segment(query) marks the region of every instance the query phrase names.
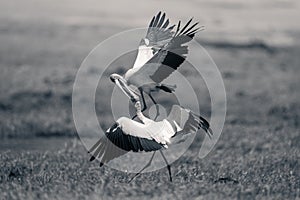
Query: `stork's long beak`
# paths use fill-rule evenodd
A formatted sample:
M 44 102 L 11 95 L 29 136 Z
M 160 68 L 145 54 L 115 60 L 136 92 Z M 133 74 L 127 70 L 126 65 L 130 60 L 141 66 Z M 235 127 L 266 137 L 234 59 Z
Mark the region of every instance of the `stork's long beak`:
M 115 82 L 118 87 L 128 96 L 130 100 L 134 103 L 137 101 L 140 101 L 139 95 L 131 88 L 130 88 L 124 80 L 120 79 L 116 79 Z

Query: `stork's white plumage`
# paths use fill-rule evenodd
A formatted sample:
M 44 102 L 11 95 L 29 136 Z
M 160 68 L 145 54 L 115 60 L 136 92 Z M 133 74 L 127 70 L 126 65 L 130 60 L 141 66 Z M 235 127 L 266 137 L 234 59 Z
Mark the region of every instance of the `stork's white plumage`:
M 134 90 L 139 90 L 141 98 L 142 99 L 144 108 L 141 110 L 144 111 L 147 107 L 144 98 L 143 91 L 150 97 L 154 104 L 157 104 L 151 94 L 153 92 L 161 90 L 170 93 L 175 91 L 176 86 L 172 85 L 168 85 L 160 83 L 165 79 L 173 72 L 178 69 L 185 60 L 188 50 L 186 43 L 192 40 L 201 27 L 197 27 L 198 23 L 191 25 L 192 19 L 191 19 L 181 28 L 181 22 L 179 21 L 177 25 L 176 31 L 174 30 L 175 25 L 169 26 L 169 19 L 167 19 L 165 14 L 160 12 L 155 16 L 153 17 L 149 25 L 145 38 L 142 39 L 138 48 L 138 51 L 136 59 L 132 68 L 125 73 L 124 77 L 117 74 L 111 74 L 111 80 L 116 83 L 120 81 L 132 88 Z
M 101 166 L 105 163 L 130 151 L 138 152 L 141 151 L 156 151 L 165 148 L 172 144 L 172 139 L 178 135 L 182 135 L 195 132 L 201 128 L 211 137 L 212 133 L 209 127 L 209 123 L 203 118 L 195 114 L 191 111 L 183 108 L 177 105 L 173 106 L 170 113 L 166 119 L 156 122 L 144 116 L 141 110 L 141 106 L 139 100 L 135 104 L 138 118 L 143 122 L 141 123 L 125 117 L 119 118 L 113 126 L 109 128 L 103 137 L 93 145 L 89 151 L 92 154 L 91 161 L 98 157 L 101 161 Z
M 123 91 L 135 104 L 137 116 L 138 116 L 142 123 L 133 120 L 126 117 L 122 117 L 117 120 L 115 124 L 106 131 L 105 135 L 101 138 L 90 148 L 89 152 L 92 153 L 91 161 L 97 158 L 101 159 L 100 166 L 115 158 L 123 155 L 130 151 L 139 152 L 139 151 L 154 152 L 148 164 L 137 173 L 131 180 L 132 180 L 151 164 L 153 158 L 156 151 L 159 150 L 167 165 L 169 173 L 170 179 L 172 182 L 171 169 L 161 149 L 166 148 L 172 143 L 172 139 L 186 134 L 195 132 L 202 127 L 210 138 L 212 134 L 209 123 L 202 117 L 197 115 L 188 109 L 183 108 L 178 105 L 173 105 L 171 110 L 167 118 L 161 121 L 156 122 L 144 116 L 142 112 L 139 96 L 135 94 L 134 90 L 120 80 L 117 84 L 120 84 Z
M 117 120 L 115 124 L 106 131 L 105 135 L 101 138 L 88 150 L 92 154 L 91 161 L 97 158 L 100 158 L 100 166 L 115 158 L 123 155 L 130 151 L 139 152 L 139 151 L 154 152 L 148 164 L 138 173 L 133 178 L 142 172 L 151 162 L 154 156 L 155 152 L 159 150 L 167 165 L 169 172 L 170 180 L 172 180 L 170 167 L 164 155 L 161 150 L 167 147 L 173 143 L 173 139 L 186 134 L 195 132 L 201 128 L 211 137 L 212 132 L 207 121 L 202 117 L 197 115 L 191 111 L 174 104 L 171 111 L 166 119 L 157 122 L 144 116 L 142 112 L 147 108 L 143 93 L 145 92 L 150 97 L 154 104 L 158 105 L 151 95 L 151 92 L 162 90 L 170 93 L 174 92 L 176 87 L 160 83 L 165 79 L 181 65 L 184 61 L 188 52 L 187 42 L 191 41 L 197 32 L 202 27 L 196 28 L 198 23 L 191 25 L 192 19 L 190 19 L 181 29 L 180 20 L 175 31 L 173 30 L 175 25 L 169 27 L 169 19 L 165 19 L 165 13 L 160 13 L 153 17 L 150 23 L 145 37 L 140 42 L 136 59 L 132 68 L 127 71 L 124 76 L 113 74 L 109 77 L 135 104 L 137 116 L 142 122 L 138 122 L 126 117 L 122 117 Z M 144 109 L 141 109 L 140 97 L 143 102 Z

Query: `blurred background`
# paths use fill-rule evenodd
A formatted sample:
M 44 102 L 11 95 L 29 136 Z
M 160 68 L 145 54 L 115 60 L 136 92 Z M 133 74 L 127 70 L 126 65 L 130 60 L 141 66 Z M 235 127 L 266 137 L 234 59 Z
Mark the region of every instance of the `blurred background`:
M 4 198 L 10 199 L 39 198 L 89 198 L 96 199 L 100 196 L 109 198 L 130 197 L 139 194 L 158 199 L 162 194 L 166 198 L 179 197 L 201 197 L 206 199 L 221 198 L 265 197 L 276 198 L 299 198 L 300 191 L 299 150 L 300 143 L 299 126 L 300 105 L 299 100 L 300 28 L 298 20 L 300 16 L 300 2 L 291 0 L 266 0 L 245 1 L 239 0 L 143 1 L 102 1 L 54 0 L 50 1 L 28 0 L 0 0 L 0 147 L 1 154 L 0 190 Z M 186 21 L 191 17 L 205 26 L 205 30 L 198 34 L 196 39 L 208 52 L 219 68 L 223 77 L 227 94 L 227 117 L 221 139 L 208 157 L 201 161 L 187 153 L 183 158 L 174 164 L 175 184 L 169 184 L 167 175 L 163 171 L 141 176 L 138 183 L 127 185 L 119 185 L 120 180 L 127 180 L 128 175 L 108 169 L 99 169 L 97 163 L 91 164 L 87 162 L 88 156 L 76 138 L 76 132 L 72 116 L 72 88 L 76 73 L 82 61 L 95 46 L 110 36 L 129 29 L 147 26 L 150 20 L 159 11 L 165 11 L 173 24 L 179 20 Z M 199 96 L 204 96 L 200 104 L 205 116 L 209 117 L 210 112 L 208 108 L 210 104 L 205 85 L 200 85 Z M 108 108 L 102 104 L 108 100 L 98 94 L 96 107 L 99 115 L 106 116 Z M 149 183 L 154 181 L 165 182 L 164 186 L 158 188 Z M 108 127 L 113 119 L 108 117 L 102 121 L 104 127 Z M 183 183 L 190 189 L 175 187 Z M 113 88 L 112 83 L 108 83 L 107 91 Z M 173 191 L 167 194 L 159 192 L 162 190 Z M 118 72 L 123 72 L 128 69 L 120 67 Z M 164 179 L 159 180 L 160 174 Z M 185 75 L 190 74 L 183 70 Z M 113 178 L 108 178 L 113 173 Z

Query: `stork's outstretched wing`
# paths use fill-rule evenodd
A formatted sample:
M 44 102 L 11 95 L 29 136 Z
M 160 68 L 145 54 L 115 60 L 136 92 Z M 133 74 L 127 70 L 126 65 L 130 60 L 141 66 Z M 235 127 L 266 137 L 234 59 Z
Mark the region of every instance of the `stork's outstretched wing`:
M 166 19 L 166 15 L 164 12 L 162 15 L 160 11 L 156 16 L 153 17 L 149 25 L 146 36 L 141 41 L 138 49 L 138 53 L 135 62 L 133 66 L 133 69 L 138 69 L 141 67 L 155 55 L 158 51 L 160 49 L 164 46 L 171 40 L 174 33 L 173 31 L 172 31 L 175 26 L 176 25 L 170 26 L 169 25 L 169 19 Z
M 198 23 L 191 25 L 192 19 L 190 19 L 183 28 L 180 28 L 181 21 L 178 23 L 176 32 L 170 41 L 164 46 L 144 65 L 140 69 L 134 73 L 128 78 L 130 82 L 134 83 L 138 83 L 142 80 L 147 80 L 152 79 L 154 82 L 159 83 L 169 76 L 172 72 L 176 70 L 184 61 L 188 52 L 188 48 L 186 43 L 192 40 L 195 35 L 202 27 L 197 27 Z
M 167 119 L 170 123 L 175 125 L 176 129 L 177 129 L 176 132 L 175 136 L 179 133 L 188 133 L 195 132 L 199 129 L 202 128 L 207 134 L 211 139 L 212 135 L 212 131 L 208 122 L 202 117 L 198 115 L 197 115 L 190 110 L 179 106 L 180 105 L 173 105 L 171 110 L 167 118 Z
M 113 159 L 123 155 L 130 151 L 138 152 L 139 151 L 155 151 L 160 149 L 164 146 L 158 143 L 154 140 L 148 139 L 130 135 L 129 133 L 125 133 L 119 125 L 116 122 L 112 127 L 108 129 L 104 136 L 97 141 L 91 148 L 88 153 L 92 153 L 92 158 L 91 156 L 90 161 L 92 161 L 97 158 L 101 159 L 100 167 L 101 166 L 109 161 Z

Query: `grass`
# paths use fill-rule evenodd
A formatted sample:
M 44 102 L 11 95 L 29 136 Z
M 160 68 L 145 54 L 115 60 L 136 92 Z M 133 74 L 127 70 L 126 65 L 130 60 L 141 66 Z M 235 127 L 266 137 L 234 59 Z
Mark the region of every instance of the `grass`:
M 43 152 L 36 151 L 32 152 L 18 152 L 8 151 L 1 154 L 1 165 L 0 188 L 3 199 L 34 199 L 38 198 L 47 199 L 64 199 L 68 198 L 83 199 L 111 199 L 134 198 L 138 197 L 159 199 L 173 198 L 178 199 L 189 198 L 212 199 L 218 198 L 233 199 L 266 199 L 290 199 L 299 198 L 300 174 L 298 144 L 288 138 L 297 138 L 299 133 L 292 133 L 293 129 L 286 127 L 284 132 L 290 132 L 283 137 L 283 130 L 268 130 L 268 128 L 255 128 L 236 125 L 231 125 L 226 127 L 219 142 L 212 153 L 202 161 L 193 155 L 198 148 L 197 140 L 184 156 L 171 165 L 173 177 L 173 182 L 169 182 L 166 168 L 150 173 L 143 174 L 130 183 L 127 183 L 133 175 L 114 170 L 105 166 L 99 169 L 99 162 L 90 163 L 86 152 L 82 147 L 80 142 L 74 139 L 59 150 Z

